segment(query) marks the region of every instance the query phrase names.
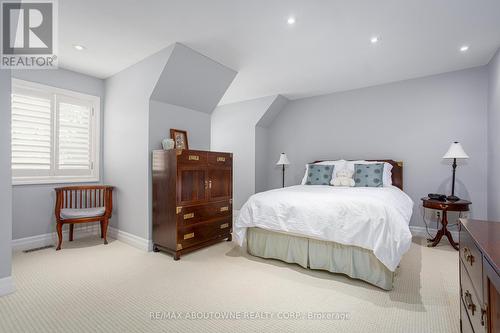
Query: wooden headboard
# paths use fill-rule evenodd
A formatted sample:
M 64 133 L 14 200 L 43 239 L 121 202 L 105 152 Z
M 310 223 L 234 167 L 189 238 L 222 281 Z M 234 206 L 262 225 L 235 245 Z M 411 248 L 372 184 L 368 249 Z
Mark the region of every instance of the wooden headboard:
M 382 159 L 377 159 L 379 160 L 365 160 L 368 161 L 374 161 L 385 162 L 390 164 L 393 166 L 392 171 L 392 185 L 397 187 L 403 190 L 403 163 L 402 161 L 398 161 Z M 316 161 L 312 163 L 318 163 L 324 161 Z

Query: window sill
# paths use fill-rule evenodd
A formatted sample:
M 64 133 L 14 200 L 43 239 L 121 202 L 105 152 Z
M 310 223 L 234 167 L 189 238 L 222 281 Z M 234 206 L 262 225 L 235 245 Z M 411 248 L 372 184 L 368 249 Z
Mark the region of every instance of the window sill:
M 59 184 L 68 184 L 75 183 L 73 184 L 84 183 L 97 183 L 100 181 L 99 177 L 59 177 L 41 178 L 25 177 L 27 178 L 20 177 L 12 179 L 12 186 L 25 185 L 36 185 Z

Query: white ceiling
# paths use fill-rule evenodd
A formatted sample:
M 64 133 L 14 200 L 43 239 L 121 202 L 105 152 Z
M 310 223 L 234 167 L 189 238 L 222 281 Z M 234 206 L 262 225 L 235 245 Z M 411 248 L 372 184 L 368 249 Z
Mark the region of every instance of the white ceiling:
M 311 0 L 170 0 L 59 0 L 59 58 L 61 67 L 103 78 L 108 77 L 175 42 L 180 42 L 237 71 L 238 75 L 226 93 L 221 103 L 227 103 L 280 93 L 292 99 L 357 88 L 477 66 L 486 64 L 500 45 L 500 0 Z M 376 46 L 369 43 L 372 35 L 380 35 L 382 40 Z M 290 26 L 286 21 L 290 15 L 296 16 L 296 25 Z M 457 49 L 464 44 L 471 45 L 468 52 L 462 53 Z M 75 51 L 72 44 L 83 44 L 87 50 Z

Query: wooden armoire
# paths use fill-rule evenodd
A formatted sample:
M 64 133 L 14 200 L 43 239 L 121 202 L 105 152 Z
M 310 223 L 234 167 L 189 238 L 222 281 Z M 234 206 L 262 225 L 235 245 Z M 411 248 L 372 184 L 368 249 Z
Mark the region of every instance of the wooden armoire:
M 155 252 L 162 250 L 173 254 L 175 260 L 179 260 L 181 255 L 189 252 L 215 243 L 224 239 L 231 240 L 232 224 L 232 154 L 206 151 L 172 149 L 174 150 L 153 150 L 152 163 L 153 197 L 153 248 Z

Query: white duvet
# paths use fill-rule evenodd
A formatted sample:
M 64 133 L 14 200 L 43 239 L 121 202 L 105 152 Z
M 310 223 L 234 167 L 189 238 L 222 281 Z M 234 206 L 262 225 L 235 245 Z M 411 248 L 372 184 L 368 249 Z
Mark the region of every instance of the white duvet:
M 412 213 L 413 203 L 409 196 L 399 189 L 393 186 L 374 188 L 339 187 L 319 185 L 298 185 L 289 187 L 262 192 L 251 196 L 241 209 L 234 225 L 234 235 L 240 246 L 244 243 L 247 227 L 257 227 L 273 231 L 290 233 L 316 239 L 335 242 L 347 245 L 352 245 L 372 250 L 374 254 L 390 271 L 394 271 L 398 265 L 403 255 L 410 247 L 412 237 L 408 226 Z

